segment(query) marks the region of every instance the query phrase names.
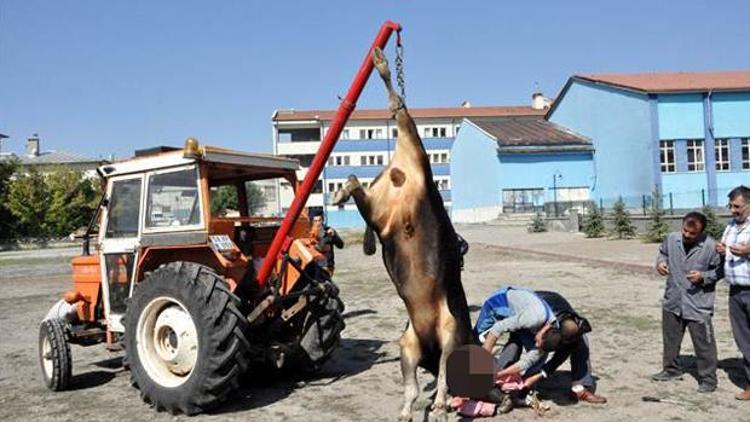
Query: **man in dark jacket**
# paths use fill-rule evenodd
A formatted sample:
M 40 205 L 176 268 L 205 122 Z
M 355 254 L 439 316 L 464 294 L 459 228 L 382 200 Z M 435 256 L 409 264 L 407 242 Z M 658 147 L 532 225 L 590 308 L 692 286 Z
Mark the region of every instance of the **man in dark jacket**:
M 705 235 L 706 218 L 700 212 L 690 212 L 683 217 L 681 231 L 672 233 L 667 236 L 660 247 L 656 262 L 656 271 L 667 279 L 663 302 L 662 318 L 663 344 L 663 370 L 651 377 L 656 381 L 666 381 L 682 378 L 682 371 L 678 359 L 685 328 L 690 332 L 696 355 L 699 381 L 698 392 L 709 393 L 716 390 L 717 349 L 711 320 L 714 308 L 715 284 L 723 275 L 721 257 L 716 251 L 716 245 L 713 239 Z
M 344 247 L 344 242 L 338 234 L 336 230 L 326 225 L 322 213 L 317 213 L 312 215 L 312 230 L 317 236 L 317 242 L 316 249 L 326 256 L 326 260 L 320 264 L 332 277 L 335 265 L 335 260 L 334 247 L 341 249 Z
M 603 404 L 608 401 L 605 397 L 595 394 L 596 385 L 592 373 L 590 361 L 590 350 L 586 334 L 592 330 L 588 321 L 574 310 L 568 301 L 558 293 L 547 291 L 536 291 L 537 296 L 547 303 L 552 310 L 558 322 L 558 327 L 547 325 L 538 332 L 535 339 L 538 347 L 554 352 L 551 358 L 545 362 L 541 370 L 536 374 L 526 378 L 525 383 L 526 388 L 533 386 L 537 382 L 550 376 L 569 358 L 571 362 L 571 374 L 572 382 L 571 391 L 577 400 L 597 404 Z M 554 345 L 550 348 L 544 344 L 554 340 Z

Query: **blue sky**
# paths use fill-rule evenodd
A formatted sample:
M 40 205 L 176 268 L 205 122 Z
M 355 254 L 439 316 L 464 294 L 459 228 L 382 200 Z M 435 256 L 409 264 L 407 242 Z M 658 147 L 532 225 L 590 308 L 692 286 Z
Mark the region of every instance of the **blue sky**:
M 298 1 L 64 1 L 0 0 L 0 132 L 12 136 L 3 144 L 3 151 L 22 151 L 28 134 L 39 132 L 43 149 L 61 149 L 93 156 L 128 156 L 137 148 L 159 145 L 181 145 L 187 136 L 197 136 L 202 142 L 251 151 L 271 151 L 271 114 L 275 108 L 331 109 L 337 106 L 381 23 L 389 18 L 403 24 L 406 61 L 407 102 L 411 107 L 454 106 L 467 99 L 475 105 L 528 105 L 536 81 L 544 93 L 554 97 L 570 75 L 575 73 L 750 69 L 750 1 L 656 1 L 652 0 L 604 1 Z M 387 103 L 381 83 L 373 79 L 357 105 L 361 108 L 382 107 Z

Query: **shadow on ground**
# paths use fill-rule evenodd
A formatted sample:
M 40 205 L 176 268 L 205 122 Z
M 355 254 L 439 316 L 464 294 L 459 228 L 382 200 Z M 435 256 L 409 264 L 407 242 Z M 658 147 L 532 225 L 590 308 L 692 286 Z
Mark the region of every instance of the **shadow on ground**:
M 740 358 L 729 358 L 720 360 L 718 364 L 719 369 L 723 370 L 727 375 L 730 381 L 737 387 L 744 390 L 747 386 L 743 360 Z
M 216 414 L 222 414 L 261 408 L 274 403 L 287 397 L 294 391 L 309 386 L 327 386 L 365 371 L 375 365 L 396 360 L 399 358 L 383 359 L 387 353 L 381 350 L 386 341 L 370 339 L 342 339 L 339 347 L 333 354 L 330 360 L 317 373 L 307 376 L 297 373 L 281 372 L 268 370 L 262 371 L 247 378 L 239 391 L 222 406 L 211 413 Z
M 572 396 L 571 391 L 572 379 L 570 371 L 557 371 L 548 379 L 544 380 L 539 384 L 538 389 L 541 399 L 545 400 L 549 400 L 560 406 L 567 406 L 576 404 L 577 400 Z M 594 375 L 594 381 L 597 382 L 599 378 Z

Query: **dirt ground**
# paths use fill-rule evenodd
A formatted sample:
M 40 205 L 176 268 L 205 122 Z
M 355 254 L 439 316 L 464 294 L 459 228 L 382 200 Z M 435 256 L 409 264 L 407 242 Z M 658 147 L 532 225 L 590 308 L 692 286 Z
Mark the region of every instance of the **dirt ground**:
M 37 325 L 48 309 L 70 285 L 67 262 L 70 251 L 32 252 L 0 257 L 0 420 L 314 420 L 396 420 L 402 398 L 397 340 L 406 322 L 406 312 L 383 268 L 379 253 L 372 257 L 363 257 L 360 245 L 352 245 L 337 254 L 337 280 L 345 302 L 347 326 L 340 349 L 314 379 L 249 374 L 243 388 L 231 401 L 212 414 L 190 418 L 155 412 L 140 400 L 138 391 L 129 386 L 129 374 L 121 369 L 121 355 L 107 353 L 101 346 L 85 348 L 74 346 L 74 391 L 51 393 L 43 386 L 37 359 Z M 695 393 L 696 381 L 689 375 L 682 381 L 667 384 L 650 382 L 649 375 L 661 369 L 660 299 L 663 291 L 663 279 L 580 260 L 545 257 L 532 254 L 508 252 L 484 243 L 474 242 L 467 257 L 463 279 L 469 302 L 477 310 L 482 299 L 504 283 L 560 291 L 592 324 L 592 358 L 601 393 L 610 399 L 607 405 L 574 404 L 566 397 L 570 379 L 567 365 L 540 388 L 541 395 L 553 408 L 544 420 L 587 420 L 608 421 L 631 420 L 750 420 L 750 405 L 733 399 L 740 370 L 739 353 L 733 343 L 727 316 L 727 288 L 723 283 L 718 290 L 715 326 L 720 356 L 719 387 L 716 393 L 705 395 Z M 424 390 L 416 404 L 414 420 L 423 420 L 434 385 L 431 375 L 420 373 L 420 383 Z M 492 420 L 540 420 L 530 409 L 518 409 Z M 640 397 L 650 395 L 678 400 L 683 404 L 643 403 Z M 686 335 L 682 354 L 692 355 L 692 348 Z M 684 357 L 690 371 L 695 371 L 693 358 Z

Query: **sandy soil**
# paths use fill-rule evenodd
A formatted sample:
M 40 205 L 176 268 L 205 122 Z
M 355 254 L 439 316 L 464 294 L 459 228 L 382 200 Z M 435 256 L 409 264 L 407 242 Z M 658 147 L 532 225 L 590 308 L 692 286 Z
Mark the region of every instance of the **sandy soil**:
M 379 256 L 363 257 L 358 244 L 337 253 L 337 279 L 346 305 L 347 327 L 341 348 L 314 379 L 248 374 L 246 384 L 231 401 L 212 414 L 189 418 L 156 413 L 141 401 L 137 391 L 128 385 L 129 374 L 121 369 L 121 356 L 109 353 L 100 346 L 85 348 L 74 346 L 74 391 L 51 393 L 43 386 L 37 360 L 37 323 L 64 290 L 70 286 L 67 268 L 53 255 L 43 254 L 42 260 L 31 253 L 0 264 L 0 420 L 283 420 L 396 420 L 402 396 L 397 341 L 406 321 L 405 310 L 382 266 Z M 605 266 L 522 253 L 512 253 L 474 242 L 467 256 L 464 283 L 470 304 L 480 306 L 483 298 L 503 283 L 558 290 L 593 323 L 592 355 L 600 393 L 610 398 L 607 405 L 574 404 L 566 398 L 569 381 L 568 366 L 541 386 L 541 395 L 553 406 L 545 420 L 711 420 L 750 420 L 750 405 L 733 400 L 737 388 L 732 380 L 738 378 L 740 361 L 730 333 L 726 305 L 727 289 L 723 284 L 719 290 L 715 323 L 720 355 L 719 388 L 715 394 L 703 395 L 694 392 L 697 384 L 690 375 L 682 381 L 665 384 L 652 383 L 647 377 L 661 368 L 660 306 L 663 280 Z M 423 391 L 414 413 L 414 420 L 422 420 L 434 385 L 432 377 L 423 373 L 419 375 Z M 516 409 L 509 415 L 498 416 L 494 419 L 539 420 L 530 409 Z M 682 405 L 641 402 L 645 394 L 684 401 Z M 683 355 L 692 355 L 692 348 L 686 336 Z M 694 372 L 693 359 L 685 357 L 690 370 Z M 18 277 L 28 270 L 34 277 Z

